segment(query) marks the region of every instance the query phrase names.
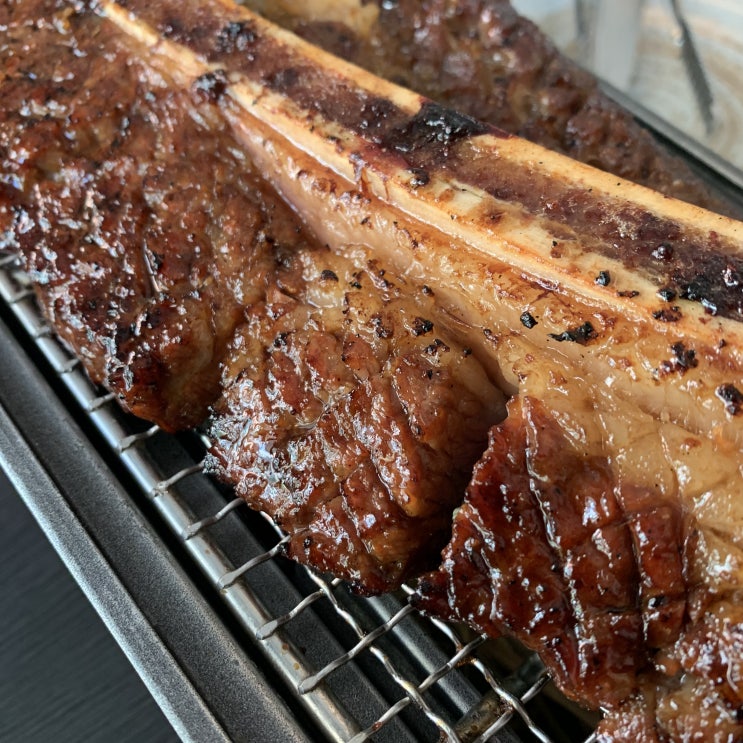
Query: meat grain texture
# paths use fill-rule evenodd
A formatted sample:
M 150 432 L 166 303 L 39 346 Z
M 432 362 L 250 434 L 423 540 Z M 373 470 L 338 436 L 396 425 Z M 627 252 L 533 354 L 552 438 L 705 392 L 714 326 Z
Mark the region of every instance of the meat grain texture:
M 0 153 L 3 162 L 1 231 L 6 248 L 19 251 L 36 289 L 41 307 L 62 338 L 81 359 L 92 379 L 114 392 L 126 409 L 171 431 L 201 423 L 219 389 L 219 362 L 246 303 L 261 295 L 269 243 L 296 242 L 297 219 L 268 189 L 240 152 L 223 123 L 192 101 L 188 91 L 176 90 L 144 64 L 146 53 L 93 13 L 78 13 L 62 2 L 6 5 L 0 60 L 3 78 L 0 117 Z
M 205 466 L 255 506 L 271 514 L 292 537 L 287 552 L 320 569 L 336 572 L 363 592 L 383 592 L 424 568 L 432 568 L 449 532 L 451 512 L 486 441 L 488 427 L 504 416 L 503 398 L 472 355 L 465 354 L 437 313 L 435 325 L 406 293 L 416 294 L 433 310 L 422 289 L 394 285 L 381 266 L 342 260 L 317 242 L 257 173 L 215 111 L 211 95 L 200 84 L 183 91 L 145 63 L 148 51 L 91 12 L 74 13 L 61 2 L 50 19 L 26 2 L 11 16 L 5 46 L 5 102 L 0 128 L 9 175 L 3 195 L 4 240 L 19 253 L 35 286 L 41 307 L 62 338 L 81 359 L 92 379 L 115 393 L 124 408 L 173 432 L 202 423 L 212 405 L 213 446 Z
M 237 493 L 252 505 L 269 513 L 291 536 L 286 552 L 292 557 L 343 578 L 361 591 L 376 593 L 399 586 L 401 580 L 432 564 L 450 529 L 452 510 L 456 507 L 491 425 L 504 417 L 503 396 L 468 349 L 457 341 L 429 293 L 421 287 L 410 287 L 369 259 L 355 262 L 327 251 L 288 253 L 264 302 L 249 308 L 246 323 L 238 328 L 224 366 L 223 391 L 213 413 L 209 430 L 213 442 L 206 468 L 236 486 Z
M 651 416 L 601 389 L 588 388 L 569 365 L 537 360 L 519 332 L 488 340 L 513 366 L 521 387 L 506 407 L 502 381 L 463 338 L 472 338 L 427 287 L 389 269 L 360 245 L 324 245 L 260 176 L 216 106 L 227 80 L 216 74 L 185 89 L 149 59 L 150 52 L 85 5 L 38 0 L 0 7 L 0 156 L 0 248 L 20 254 L 46 316 L 95 381 L 114 392 L 125 408 L 172 431 L 205 421 L 212 441 L 206 467 L 287 530 L 290 557 L 346 579 L 360 592 L 383 592 L 426 570 L 414 601 L 426 612 L 467 623 L 491 635 L 510 634 L 539 652 L 560 687 L 575 700 L 609 711 L 598 732 L 601 741 L 743 740 L 743 516 L 740 451 L 720 438 L 697 435 Z M 582 160 L 688 200 L 714 205 L 714 198 L 571 65 L 504 1 L 487 0 L 380 3 L 379 21 L 364 32 L 285 13 L 281 19 L 305 37 L 432 98 Z M 731 391 L 730 415 L 739 412 Z
M 523 365 L 524 382 L 519 396 L 509 402 L 508 420 L 492 429 L 489 448 L 477 465 L 464 502 L 454 519 L 453 535 L 438 572 L 423 577 L 414 601 L 420 609 L 470 624 L 491 635 L 511 634 L 538 651 L 560 686 L 569 696 L 612 711 L 599 728 L 601 740 L 740 740 L 740 679 L 743 668 L 743 610 L 740 605 L 740 582 L 743 569 L 742 510 L 739 494 L 740 455 L 671 424 L 662 424 L 625 403 L 584 387 L 566 368 Z M 713 472 L 705 463 L 715 461 Z

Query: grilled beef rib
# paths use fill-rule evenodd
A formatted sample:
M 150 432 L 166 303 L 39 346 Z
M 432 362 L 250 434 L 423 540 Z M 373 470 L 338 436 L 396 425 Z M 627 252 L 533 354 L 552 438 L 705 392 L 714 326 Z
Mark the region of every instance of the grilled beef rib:
M 713 730 L 719 741 L 741 737 L 741 470 L 743 374 L 742 225 L 563 157 L 354 67 L 228 1 L 98 3 L 94 10 L 47 1 L 5 6 L 1 11 L 4 72 L 0 138 L 6 170 L 0 186 L 3 245 L 21 253 L 46 314 L 95 379 L 116 392 L 127 408 L 172 430 L 197 423 L 212 405 L 210 466 L 255 506 L 265 508 L 288 529 L 292 556 L 346 577 L 361 590 L 385 590 L 429 563 L 446 536 L 451 510 L 461 502 L 467 473 L 485 446 L 486 429 L 503 417 L 503 395 L 510 396 L 508 419 L 496 426 L 459 512 L 442 567 L 424 579 L 417 599 L 424 608 L 495 633 L 510 632 L 540 651 L 566 693 L 609 711 L 601 736 L 683 739 L 686 730 Z M 466 3 L 447 22 L 500 10 L 509 27 L 506 4 Z M 370 5 L 362 43 L 380 33 Z M 485 37 L 455 51 L 465 60 Z

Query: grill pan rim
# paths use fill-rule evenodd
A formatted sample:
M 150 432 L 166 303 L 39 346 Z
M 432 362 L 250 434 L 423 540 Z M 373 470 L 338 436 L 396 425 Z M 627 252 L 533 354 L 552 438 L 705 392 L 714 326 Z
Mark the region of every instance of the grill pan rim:
M 38 369 L 0 317 L 0 466 L 69 570 L 122 649 L 180 738 L 185 741 L 242 740 L 271 743 L 277 739 L 300 743 L 312 740 L 312 733 L 299 720 L 253 660 L 245 652 L 142 515 Z M 245 725 L 245 711 L 250 711 L 251 727 Z M 215 677 L 223 682 L 216 688 Z

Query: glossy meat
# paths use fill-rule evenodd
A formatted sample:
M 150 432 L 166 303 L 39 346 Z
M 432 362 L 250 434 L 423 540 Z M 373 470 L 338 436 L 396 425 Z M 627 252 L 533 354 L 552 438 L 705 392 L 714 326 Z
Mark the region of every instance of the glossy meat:
M 511 634 L 539 653 L 558 685 L 569 695 L 593 707 L 611 710 L 601 727 L 602 740 L 628 740 L 634 730 L 639 740 L 680 740 L 696 731 L 689 740 L 737 741 L 741 737 L 743 624 L 740 600 L 743 583 L 743 511 L 738 499 L 739 456 L 669 424 L 662 424 L 569 380 L 560 367 L 551 371 L 526 369 L 523 393 L 509 403 L 509 418 L 491 432 L 490 446 L 476 468 L 464 503 L 455 516 L 452 541 L 446 546 L 440 571 L 422 578 L 415 604 L 430 613 L 467 622 L 490 635 Z
M 5 241 L 22 256 L 43 308 L 58 333 L 82 359 L 91 377 L 116 393 L 125 408 L 172 431 L 200 424 L 218 397 L 212 425 L 215 441 L 208 467 L 256 507 L 273 515 L 293 538 L 287 549 L 294 558 L 346 578 L 361 590 L 378 592 L 395 586 L 413 572 L 433 566 L 450 528 L 450 511 L 460 500 L 472 466 L 485 445 L 488 426 L 504 416 L 503 396 L 455 338 L 430 295 L 419 286 L 392 283 L 381 268 L 336 257 L 309 237 L 284 203 L 259 176 L 215 109 L 220 79 L 207 77 L 183 89 L 164 70 L 148 67 L 148 50 L 92 13 L 62 10 L 29 28 L 28 21 L 54 4 L 25 5 L 14 10 L 3 51 L 9 73 L 2 87 L 7 102 L 0 124 L 10 174 L 3 191 Z M 20 64 L 20 50 L 33 75 Z
M 520 641 L 539 651 L 556 680 L 569 694 L 597 706 L 611 697 L 626 698 L 634 691 L 642 634 L 642 617 L 635 609 L 635 586 L 639 580 L 632 558 L 631 534 L 619 524 L 619 506 L 612 498 L 605 462 L 597 457 L 561 450 L 562 432 L 545 413 L 538 401 L 520 397 L 510 406 L 508 421 L 494 432 L 488 450 L 475 471 L 465 502 L 454 520 L 454 538 L 446 550 L 441 575 L 423 579 L 422 593 L 445 604 L 434 612 L 464 620 L 493 635 L 511 631 Z M 531 492 L 527 435 L 538 430 L 540 441 L 553 449 L 547 465 L 560 470 L 545 488 L 537 480 Z M 598 510 L 587 517 L 594 523 L 584 524 L 588 504 Z M 574 504 L 569 500 L 580 495 L 587 504 Z M 674 586 L 673 601 L 679 599 L 679 586 Z M 546 524 L 543 509 L 550 514 Z
M 121 394 L 127 407 L 173 428 L 195 421 L 215 397 L 209 469 L 285 526 L 291 556 L 342 576 L 364 591 L 382 591 L 422 568 L 438 548 L 489 425 L 503 415 L 500 386 L 517 395 L 459 514 L 443 571 L 428 578 L 427 608 L 493 632 L 511 631 L 542 652 L 567 693 L 614 710 L 603 727 L 606 737 L 644 728 L 679 738 L 682 728 L 739 733 L 741 555 L 740 459 L 743 370 L 741 226 L 567 160 L 330 58 L 226 1 L 101 3 L 110 23 L 66 11 L 28 27 L 9 25 L 34 60 L 33 32 L 64 39 L 40 99 L 3 114 L 3 147 L 13 170 L 2 182 L 4 242 L 25 252 L 47 312 L 96 377 Z M 7 42 L 8 94 L 32 96 L 35 82 Z M 120 109 L 96 95 L 112 75 L 125 90 Z M 62 94 L 87 97 L 92 111 L 47 106 Z M 255 173 L 265 175 L 312 230 L 313 239 Z M 106 133 L 110 117 L 122 116 L 123 138 Z M 69 147 L 83 176 L 66 178 Z M 88 22 L 97 46 L 80 47 Z M 73 48 L 70 79 L 62 62 L 66 47 Z M 129 131 L 145 138 L 129 151 Z M 111 229 L 131 215 L 136 227 Z
M 0 150 L 4 173 L 0 185 L 0 233 L 7 248 L 19 251 L 33 280 L 41 306 L 56 330 L 83 362 L 91 377 L 116 393 L 125 408 L 172 431 L 201 423 L 218 389 L 220 358 L 246 303 L 260 294 L 269 242 L 296 242 L 297 221 L 254 171 L 209 103 L 169 85 L 167 79 L 147 68 L 145 49 L 88 11 L 76 12 L 65 3 L 37 2 L 12 6 L 0 42 L 1 93 Z
M 290 536 L 287 550 L 290 556 L 347 580 L 358 590 L 375 593 L 395 587 L 403 579 L 434 563 L 449 531 L 452 509 L 458 505 L 473 465 L 485 444 L 489 426 L 504 416 L 503 398 L 472 354 L 457 341 L 428 289 L 409 285 L 358 255 L 354 261 L 320 250 L 282 254 L 281 267 L 265 302 L 250 308 L 246 324 L 238 328 L 225 364 L 222 395 L 216 405 L 209 432 L 214 442 L 207 459 L 207 470 L 235 485 L 237 493 L 253 506 L 270 513 Z

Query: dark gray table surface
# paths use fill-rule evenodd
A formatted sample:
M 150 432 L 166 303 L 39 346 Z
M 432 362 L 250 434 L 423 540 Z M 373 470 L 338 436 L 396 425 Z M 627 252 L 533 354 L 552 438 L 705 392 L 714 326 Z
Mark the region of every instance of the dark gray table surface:
M 62 743 L 68 741 L 162 743 L 179 740 L 173 730 L 132 667 L 51 546 L 26 507 L 0 470 L 0 742 L 5 743 Z

